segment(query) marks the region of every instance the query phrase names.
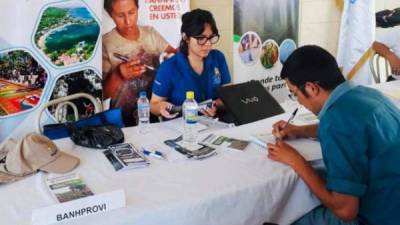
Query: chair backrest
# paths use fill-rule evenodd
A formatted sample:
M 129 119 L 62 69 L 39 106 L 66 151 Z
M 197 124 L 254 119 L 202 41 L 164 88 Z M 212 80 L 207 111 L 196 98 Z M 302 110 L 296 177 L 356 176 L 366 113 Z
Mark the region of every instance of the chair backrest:
M 86 98 L 90 100 L 94 106 L 94 113 L 97 113 L 102 112 L 102 104 L 91 95 L 86 93 L 77 93 L 71 95 L 54 99 L 44 104 L 39 110 L 38 114 L 36 118 L 36 131 L 40 133 L 43 133 L 43 129 L 41 125 L 40 126 L 42 114 L 46 108 L 47 109 L 50 106 L 56 105 L 55 115 L 56 123 L 65 122 L 65 117 L 63 117 L 61 111 L 65 111 L 68 106 L 69 106 L 73 109 L 74 115 L 74 119 L 75 121 L 79 120 L 79 115 L 78 110 L 76 106 L 71 100 L 81 98 Z
M 390 75 L 392 73 L 390 65 L 388 61 L 388 60 L 381 56 L 376 53 L 370 58 L 369 65 L 370 63 L 370 67 L 375 83 L 381 83 L 386 82 L 387 79 Z

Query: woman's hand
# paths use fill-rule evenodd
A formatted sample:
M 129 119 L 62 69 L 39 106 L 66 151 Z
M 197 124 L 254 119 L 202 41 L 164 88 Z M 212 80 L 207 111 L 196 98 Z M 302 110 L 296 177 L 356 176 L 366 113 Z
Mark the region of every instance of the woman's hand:
M 179 113 L 178 112 L 174 113 L 170 113 L 171 109 L 173 106 L 174 105 L 168 102 L 160 102 L 159 105 L 159 111 L 161 115 L 162 116 L 169 119 L 175 118 Z
M 200 112 L 204 115 L 208 116 L 209 117 L 215 117 L 217 112 L 217 107 L 215 103 L 216 102 L 212 102 L 211 107 L 207 107 L 204 109 L 200 109 Z
M 141 76 L 146 70 L 145 66 L 141 63 L 139 59 L 135 59 L 128 62 L 121 63 L 119 66 L 119 71 L 121 76 L 124 80 L 128 80 Z

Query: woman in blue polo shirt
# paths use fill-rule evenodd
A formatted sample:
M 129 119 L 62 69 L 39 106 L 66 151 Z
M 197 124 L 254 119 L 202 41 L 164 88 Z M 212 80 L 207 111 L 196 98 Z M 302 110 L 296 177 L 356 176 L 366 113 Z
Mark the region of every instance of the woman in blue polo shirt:
M 230 82 L 230 75 L 226 61 L 222 52 L 212 49 L 213 45 L 219 40 L 219 35 L 214 18 L 211 13 L 205 10 L 195 9 L 183 15 L 182 18 L 180 50 L 176 55 L 163 62 L 159 68 L 153 86 L 153 92 L 151 100 L 151 112 L 159 117 L 161 115 L 167 118 L 173 118 L 177 114 L 171 114 L 167 111 L 174 105 L 182 105 L 186 97 L 186 91 L 194 91 L 195 99 L 198 103 L 210 99 L 214 100 L 214 104 L 202 112 L 206 115 L 211 116 L 215 116 L 218 108 L 222 107 L 222 102 L 217 99 L 216 91 L 219 87 Z

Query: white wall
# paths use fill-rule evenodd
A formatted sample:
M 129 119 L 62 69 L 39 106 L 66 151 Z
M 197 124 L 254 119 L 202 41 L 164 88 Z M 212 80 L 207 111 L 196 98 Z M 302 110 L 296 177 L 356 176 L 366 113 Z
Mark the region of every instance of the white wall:
M 299 45 L 314 44 L 321 46 L 328 50 L 331 54 L 336 55 L 337 44 L 339 33 L 341 11 L 337 8 L 335 0 L 301 0 L 300 17 L 300 26 Z

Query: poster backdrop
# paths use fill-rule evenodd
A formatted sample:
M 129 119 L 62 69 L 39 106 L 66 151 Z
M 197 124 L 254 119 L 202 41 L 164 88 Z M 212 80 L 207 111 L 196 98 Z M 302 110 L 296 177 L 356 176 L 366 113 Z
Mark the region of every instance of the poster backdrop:
M 115 26 L 109 16 L 104 17 L 103 0 L 38 0 L 32 1 L 20 0 L 0 1 L 0 143 L 8 136 L 20 137 L 28 132 L 34 131 L 38 108 L 50 100 L 80 92 L 90 93 L 101 101 L 103 97 L 102 76 L 102 35 L 110 31 Z M 180 15 L 189 8 L 189 1 L 183 0 L 160 1 L 152 0 L 140 0 L 139 19 L 140 23 L 151 25 L 166 39 L 171 46 L 176 47 L 179 40 Z M 92 104 L 83 100 L 77 100 L 77 104 L 80 116 L 87 116 L 92 114 L 94 109 Z M 42 123 L 54 122 L 54 108 L 49 108 L 43 114 Z M 73 113 L 69 110 L 62 111 L 64 118 L 69 118 Z
M 299 4 L 299 0 L 234 0 L 234 47 L 233 51 L 234 69 L 234 82 L 242 82 L 250 80 L 260 80 L 271 94 L 280 102 L 286 101 L 288 92 L 284 81 L 280 79 L 279 75 L 282 68 L 282 64 L 296 47 L 298 42 Z
M 81 0 L 61 1 L 35 0 L 36 1 L 17 0 L 13 1 L 0 1 L 0 142 L 9 135 L 15 134 L 16 137 L 35 130 L 35 121 L 39 107 L 51 99 L 71 94 L 80 91 L 89 92 L 101 100 L 102 96 L 100 61 L 101 22 L 99 18 L 101 14 L 101 9 L 99 1 L 95 0 L 79 1 Z M 80 114 L 90 114 L 94 110 L 85 101 L 77 102 Z M 50 109 L 43 114 L 43 121 L 53 121 L 54 110 Z
M 147 92 L 147 97 L 151 98 L 152 86 L 160 62 L 172 54 L 178 46 L 180 38 L 181 15 L 185 12 L 189 10 L 189 2 L 180 0 L 168 0 L 164 1 L 152 0 L 140 0 L 137 6 L 133 1 L 118 1 L 113 4 L 113 7 L 106 7 L 111 4 L 105 4 L 105 10 L 103 24 L 107 28 L 104 32 L 102 43 L 102 56 L 103 92 L 104 98 L 111 99 L 110 104 L 112 108 L 121 108 L 125 126 L 133 126 L 137 124 L 137 100 L 140 92 L 143 91 Z M 144 72 L 134 72 L 142 69 L 142 64 L 144 67 Z M 107 3 L 111 0 L 103 0 Z M 153 121 L 158 120 L 153 117 Z

